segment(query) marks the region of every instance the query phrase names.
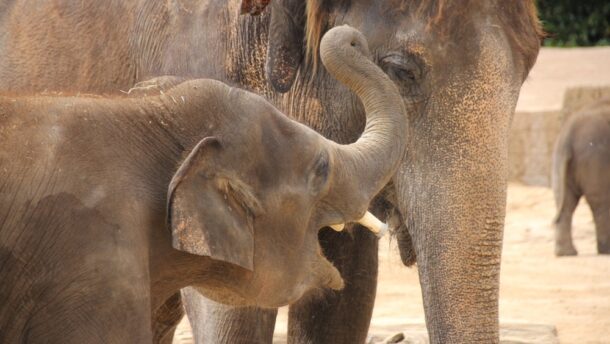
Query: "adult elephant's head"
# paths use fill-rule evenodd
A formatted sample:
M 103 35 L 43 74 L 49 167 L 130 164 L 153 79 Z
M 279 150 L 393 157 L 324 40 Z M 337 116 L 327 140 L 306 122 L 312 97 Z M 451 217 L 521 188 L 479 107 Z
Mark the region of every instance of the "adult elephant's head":
M 173 236 L 173 246 L 179 250 L 213 259 L 221 275 L 213 274 L 200 289 L 204 295 L 225 303 L 278 307 L 295 301 L 310 289 L 326 287 L 341 289 L 343 282 L 337 270 L 321 253 L 317 234 L 321 227 L 360 219 L 365 213 L 371 200 L 393 175 L 404 152 L 403 132 L 406 128 L 406 114 L 398 90 L 388 77 L 370 59 L 366 41 L 361 33 L 346 25 L 329 31 L 322 41 L 321 56 L 325 66 L 336 78 L 353 90 L 363 102 L 367 115 L 367 126 L 361 138 L 353 144 L 341 145 L 326 139 L 313 130 L 285 116 L 260 96 L 210 80 L 186 82 L 176 87 L 164 95 L 173 99 L 197 99 L 195 105 L 185 103 L 189 111 L 218 117 L 221 123 L 214 131 L 219 137 L 207 137 L 194 146 L 174 176 L 169 188 L 168 205 L 168 220 Z
M 271 20 L 266 69 L 268 79 L 276 90 L 281 92 L 301 87 L 297 71 L 302 75 L 313 73 L 320 35 L 333 26 L 348 24 L 360 30 L 366 37 L 376 62 L 395 83 L 410 114 L 407 130 L 401 133 L 406 139 L 405 157 L 393 179 L 398 242 L 403 262 L 408 266 L 417 261 L 423 294 L 428 329 L 433 343 L 494 342 L 498 341 L 498 294 L 501 248 L 506 196 L 508 131 L 521 86 L 536 58 L 541 34 L 533 1 L 490 0 L 486 1 L 408 0 L 307 0 L 279 0 L 271 2 Z M 317 86 L 325 89 L 319 93 L 318 109 L 343 108 L 353 118 L 363 112 L 349 91 L 325 77 L 323 71 L 316 74 Z

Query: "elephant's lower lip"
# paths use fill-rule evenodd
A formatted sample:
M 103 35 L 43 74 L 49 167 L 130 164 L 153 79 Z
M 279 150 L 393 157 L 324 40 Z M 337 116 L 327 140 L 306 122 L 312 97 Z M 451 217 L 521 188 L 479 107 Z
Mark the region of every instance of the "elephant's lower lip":
M 415 250 L 413 247 L 413 241 L 410 234 L 406 224 L 401 221 L 397 227 L 393 229 L 393 235 L 396 236 L 396 240 L 398 243 L 398 249 L 400 253 L 400 259 L 405 266 L 413 266 L 417 262 L 416 259 Z
M 412 240 L 409 229 L 402 213 L 396 207 L 394 213 L 388 221 L 391 229 L 391 235 L 396 238 L 401 259 L 401 260 L 406 267 L 413 266 L 416 262 L 416 256 Z

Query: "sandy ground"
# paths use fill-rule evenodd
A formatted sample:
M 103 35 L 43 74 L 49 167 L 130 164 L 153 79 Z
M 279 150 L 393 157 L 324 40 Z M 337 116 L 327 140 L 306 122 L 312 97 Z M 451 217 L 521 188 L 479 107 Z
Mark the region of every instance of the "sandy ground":
M 522 320 L 556 325 L 561 343 L 610 343 L 610 255 L 597 255 L 596 248 L 594 226 L 588 205 L 583 199 L 575 214 L 573 225 L 573 233 L 579 256 L 573 257 L 555 258 L 553 254 L 553 234 L 550 222 L 554 215 L 554 204 L 551 190 L 545 188 L 510 185 L 509 190 L 501 279 L 500 312 L 502 320 Z
M 555 209 L 551 189 L 511 184 L 509 188 L 501 277 L 500 316 L 502 324 L 546 324 L 555 326 L 561 343 L 610 343 L 610 256 L 596 255 L 594 227 L 588 206 L 582 201 L 575 215 L 574 222 L 575 244 L 580 253 L 577 257 L 555 258 L 553 254 L 553 234 L 551 224 Z M 403 267 L 399 260 L 396 244 L 384 239 L 381 244 L 379 286 L 370 333 L 382 337 L 424 323 L 423 308 L 417 270 Z M 277 320 L 276 337 L 280 340 L 286 336 L 286 309 L 281 309 Z M 190 342 L 188 324 L 184 321 L 177 333 L 181 343 Z

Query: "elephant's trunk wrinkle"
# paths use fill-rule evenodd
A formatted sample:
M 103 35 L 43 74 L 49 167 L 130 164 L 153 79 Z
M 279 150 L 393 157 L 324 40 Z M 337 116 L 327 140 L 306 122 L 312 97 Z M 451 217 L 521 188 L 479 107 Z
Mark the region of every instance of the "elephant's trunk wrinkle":
M 495 330 L 498 321 L 497 304 L 501 245 L 504 214 L 503 205 L 504 187 L 489 185 L 488 179 L 480 179 L 473 175 L 459 176 L 467 180 L 448 180 L 445 173 L 421 175 L 405 169 L 400 173 L 407 173 L 406 183 L 398 181 L 397 188 L 400 207 L 415 250 L 431 343 L 450 342 L 452 338 L 468 338 L 469 342 L 486 343 L 497 342 L 498 334 Z M 445 166 L 438 171 L 448 171 Z M 476 323 L 476 328 L 471 327 Z

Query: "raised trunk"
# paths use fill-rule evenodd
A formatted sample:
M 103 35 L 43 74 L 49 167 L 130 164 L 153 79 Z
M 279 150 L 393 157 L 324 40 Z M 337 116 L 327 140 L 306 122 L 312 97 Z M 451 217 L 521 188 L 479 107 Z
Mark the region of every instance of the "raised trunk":
M 395 85 L 380 68 L 370 60 L 366 40 L 363 35 L 347 26 L 340 26 L 329 30 L 323 37 L 320 47 L 320 56 L 326 68 L 332 76 L 351 89 L 363 103 L 367 118 L 365 130 L 358 141 L 349 145 L 336 145 L 335 154 L 336 161 L 333 172 L 334 178 L 332 192 L 329 196 L 329 203 L 344 211 L 344 216 L 349 219 L 360 218 L 367 209 L 370 201 L 390 179 L 404 153 L 404 149 L 407 115 L 402 99 Z

